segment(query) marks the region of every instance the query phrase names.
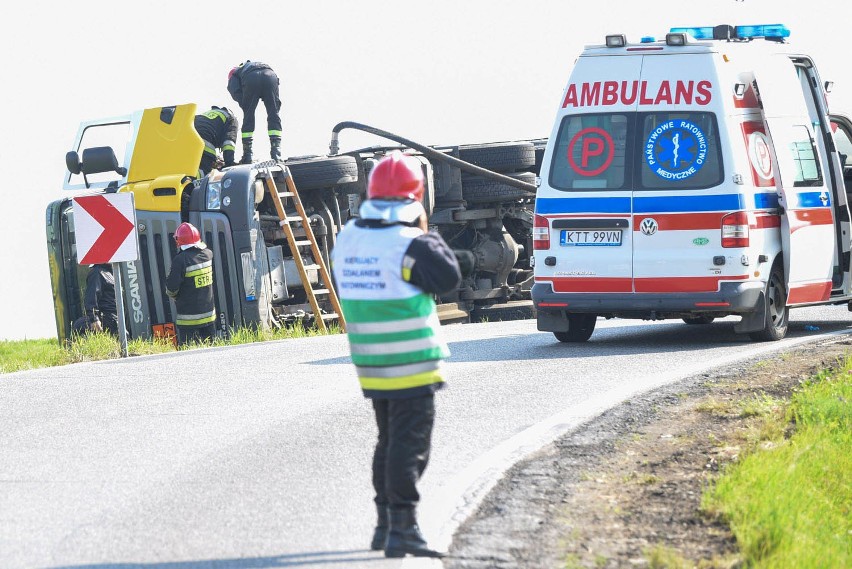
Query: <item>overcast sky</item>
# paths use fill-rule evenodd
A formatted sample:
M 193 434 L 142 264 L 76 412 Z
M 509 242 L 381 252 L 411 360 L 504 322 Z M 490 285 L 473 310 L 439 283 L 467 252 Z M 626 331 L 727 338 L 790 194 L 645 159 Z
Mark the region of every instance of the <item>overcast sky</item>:
M 237 109 L 225 89 L 227 70 L 248 58 L 269 63 L 282 78 L 283 156 L 327 154 L 332 126 L 344 120 L 360 121 L 426 144 L 463 144 L 547 137 L 573 62 L 585 44 L 601 43 L 607 33 L 626 33 L 634 41 L 647 34 L 662 37 L 671 26 L 784 23 L 792 30 L 791 42 L 815 58 L 824 80 L 834 80 L 831 109 L 852 113 L 852 87 L 847 50 L 839 47 L 848 34 L 852 10 L 846 2 L 769 0 L 637 1 L 431 0 L 427 2 L 369 2 L 357 0 L 202 2 L 97 0 L 74 3 L 19 3 L 0 20 L 0 48 L 6 62 L 0 95 L 3 111 L 0 156 L 3 202 L 0 217 L 0 339 L 56 337 L 45 243 L 45 207 L 63 195 L 64 153 L 71 148 L 79 121 L 126 114 L 144 108 L 192 102 L 204 108 L 215 104 Z M 347 130 L 340 136 L 343 150 L 385 142 Z M 265 158 L 268 142 L 257 136 L 258 155 Z M 259 133 L 266 129 L 262 105 L 257 111 Z

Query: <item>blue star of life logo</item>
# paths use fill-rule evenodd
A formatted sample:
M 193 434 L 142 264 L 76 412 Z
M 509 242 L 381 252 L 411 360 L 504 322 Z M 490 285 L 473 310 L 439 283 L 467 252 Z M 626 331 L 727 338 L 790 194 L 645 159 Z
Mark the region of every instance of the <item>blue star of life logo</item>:
M 673 181 L 683 180 L 692 176 L 699 171 L 706 161 L 708 147 L 706 138 L 702 130 L 696 125 L 690 121 L 675 119 L 658 124 L 650 133 L 646 142 L 644 152 L 646 162 L 656 175 L 666 180 Z

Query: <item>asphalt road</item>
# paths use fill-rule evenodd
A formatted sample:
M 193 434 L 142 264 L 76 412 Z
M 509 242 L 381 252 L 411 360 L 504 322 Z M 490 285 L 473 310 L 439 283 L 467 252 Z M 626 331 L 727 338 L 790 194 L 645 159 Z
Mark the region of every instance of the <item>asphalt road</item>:
M 369 467 L 375 433 L 371 408 L 360 394 L 344 336 L 267 343 L 46 369 L 0 376 L 0 567 L 195 569 L 205 567 L 244 569 L 275 567 L 441 567 L 438 562 L 388 560 L 367 550 L 374 517 Z M 446 367 L 449 387 L 438 394 L 432 461 L 422 482 L 421 526 L 433 545 L 448 546 L 452 532 L 512 463 L 631 395 L 717 367 L 835 333 L 852 332 L 850 315 L 843 306 L 793 310 L 790 334 L 783 342 L 754 344 L 733 333 L 733 318 L 706 326 L 689 326 L 679 322 L 600 321 L 590 343 L 560 345 L 551 334 L 536 332 L 534 320 L 444 327 L 453 355 Z

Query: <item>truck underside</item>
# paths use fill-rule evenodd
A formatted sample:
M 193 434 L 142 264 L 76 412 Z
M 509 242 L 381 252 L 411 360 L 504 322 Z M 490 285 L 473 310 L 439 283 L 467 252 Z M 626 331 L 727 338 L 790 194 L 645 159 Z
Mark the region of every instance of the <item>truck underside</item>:
M 430 229 L 441 234 L 456 254 L 463 269 L 462 286 L 439 299 L 444 321 L 465 321 L 497 306 L 514 306 L 513 301 L 529 301 L 532 282 L 530 261 L 535 181 L 547 139 L 435 147 L 412 145 L 375 146 L 329 156 L 312 156 L 226 168 L 199 179 L 167 171 L 158 177 L 146 173 L 147 180 L 132 180 L 133 166 L 126 180 L 108 186 L 102 191 L 134 191 L 140 248 L 138 261 L 121 264 L 128 329 L 132 338 L 149 338 L 174 321 L 174 308 L 163 287 L 174 252 L 173 233 L 182 220 L 195 224 L 214 253 L 214 293 L 221 335 L 241 326 L 276 327 L 314 318 L 272 201 L 261 180 L 268 172 L 281 188 L 288 170 L 297 187 L 325 262 L 343 225 L 355 215 L 366 196 L 367 178 L 376 161 L 392 150 L 401 149 L 421 161 L 426 181 L 424 206 L 429 216 Z M 81 300 L 87 267 L 78 266 L 71 197 L 53 201 L 47 209 L 47 239 L 59 341 L 69 339 L 71 323 L 83 313 Z M 86 173 L 85 148 L 80 147 L 82 172 Z M 133 160 L 138 160 L 144 148 L 133 149 Z M 308 271 L 313 283 L 319 278 L 316 271 Z M 168 108 L 157 109 L 161 118 Z

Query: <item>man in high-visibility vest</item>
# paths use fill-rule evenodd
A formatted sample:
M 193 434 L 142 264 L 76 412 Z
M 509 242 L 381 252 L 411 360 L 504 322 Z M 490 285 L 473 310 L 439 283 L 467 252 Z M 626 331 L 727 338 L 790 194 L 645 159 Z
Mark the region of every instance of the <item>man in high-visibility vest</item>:
M 332 265 L 347 329 L 352 357 L 364 395 L 372 401 L 378 428 L 378 440 L 373 458 L 372 473 L 378 519 L 371 545 L 372 550 L 384 550 L 386 557 L 403 557 L 408 554 L 425 557 L 443 557 L 445 553 L 429 548 L 417 525 L 416 508 L 420 498 L 416 485 L 428 462 L 434 418 L 434 393 L 445 385 L 438 366 L 449 354 L 446 344 L 439 338 L 439 321 L 433 296 L 455 290 L 461 278 L 458 260 L 439 234 L 428 232 L 427 216 L 421 202 L 424 190 L 422 169 L 417 161 L 396 151 L 380 161 L 371 171 L 368 186 L 368 200 L 361 205 L 358 219 L 350 221 L 341 232 L 332 253 Z
M 216 332 L 215 322 L 216 316 L 213 293 L 213 253 L 201 239 L 198 228 L 187 222 L 178 225 L 174 236 L 176 243 L 180 250 L 172 261 L 170 270 L 165 283 L 166 294 L 175 300 L 176 311 L 175 320 L 179 345 L 184 345 L 190 342 L 205 342 L 213 339 Z
M 204 142 L 204 148 L 199 167 L 199 177 L 209 174 L 216 164 L 218 149 L 222 150 L 224 167 L 236 165 L 235 157 L 236 139 L 240 124 L 231 110 L 225 107 L 213 106 L 208 112 L 194 116 L 194 127 Z
M 232 97 L 239 105 L 243 112 L 243 121 L 241 139 L 243 153 L 240 163 L 251 164 L 253 157 L 252 149 L 255 124 L 255 111 L 261 100 L 264 104 L 267 115 L 267 131 L 270 142 L 270 157 L 274 160 L 281 160 L 282 123 L 280 116 L 281 105 L 279 77 L 268 64 L 257 61 L 248 60 L 229 70 L 227 88 Z

